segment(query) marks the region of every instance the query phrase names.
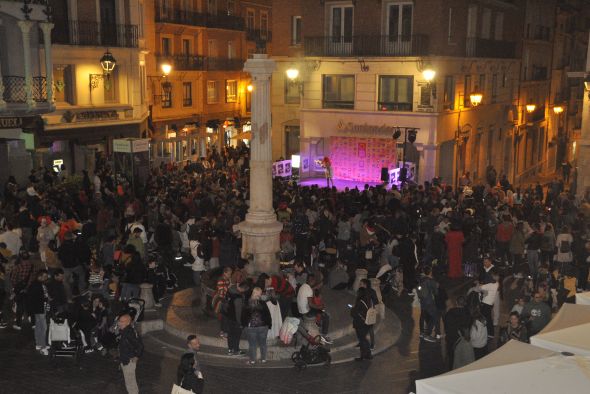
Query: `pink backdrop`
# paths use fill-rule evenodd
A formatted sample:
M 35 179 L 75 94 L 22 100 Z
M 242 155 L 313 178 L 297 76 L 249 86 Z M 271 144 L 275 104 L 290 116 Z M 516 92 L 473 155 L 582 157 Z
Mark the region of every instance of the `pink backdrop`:
M 381 174 L 381 167 L 394 168 L 397 162 L 396 151 L 396 143 L 394 139 L 378 138 L 334 137 L 330 137 L 330 158 L 332 163 L 333 177 L 340 179 L 368 182 L 379 182 Z

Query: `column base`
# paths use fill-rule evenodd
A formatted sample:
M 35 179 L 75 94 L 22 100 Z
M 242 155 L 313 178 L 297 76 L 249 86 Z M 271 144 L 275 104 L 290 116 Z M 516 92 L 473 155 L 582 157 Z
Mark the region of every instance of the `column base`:
M 261 222 L 253 222 L 249 220 L 252 214 L 248 214 L 246 221 L 242 222 L 239 226 L 242 236 L 242 258 L 248 259 L 250 262 L 248 269 L 249 274 L 270 273 L 277 273 L 280 269 L 280 265 L 276 254 L 280 251 L 280 245 L 279 236 L 284 226 L 273 217 L 273 221 Z

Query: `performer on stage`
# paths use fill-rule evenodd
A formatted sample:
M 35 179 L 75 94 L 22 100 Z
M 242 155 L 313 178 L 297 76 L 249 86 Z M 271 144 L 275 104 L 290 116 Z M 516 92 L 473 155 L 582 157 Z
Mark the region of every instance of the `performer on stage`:
M 327 185 L 328 189 L 330 187 L 330 183 L 331 183 L 333 188 L 334 184 L 332 177 L 332 169 L 331 162 L 329 158 L 330 157 L 325 156 L 322 161 L 321 164 L 324 168 Z

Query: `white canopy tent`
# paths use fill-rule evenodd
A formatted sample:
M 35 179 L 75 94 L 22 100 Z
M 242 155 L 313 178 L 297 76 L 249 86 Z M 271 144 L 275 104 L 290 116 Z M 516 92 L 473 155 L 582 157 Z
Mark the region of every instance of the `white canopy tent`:
M 590 384 L 590 358 L 580 357 L 567 357 L 551 351 L 516 341 L 511 341 L 504 346 L 487 356 L 467 366 L 436 377 L 416 381 L 417 394 L 503 394 L 520 393 L 551 394 L 562 392 L 566 386 L 568 392 L 586 392 Z
M 576 304 L 583 305 L 590 305 L 590 292 L 584 292 L 582 293 L 577 293 L 576 296 Z
M 590 356 L 590 337 L 588 334 L 590 331 L 590 305 L 564 304 L 560 310 L 546 327 L 539 333 L 530 339 L 533 345 L 558 352 L 570 352 L 577 355 L 584 356 Z

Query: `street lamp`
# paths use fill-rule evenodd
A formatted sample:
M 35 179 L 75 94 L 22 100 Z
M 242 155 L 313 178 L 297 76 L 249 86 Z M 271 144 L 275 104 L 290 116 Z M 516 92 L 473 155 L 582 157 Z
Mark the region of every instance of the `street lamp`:
M 470 101 L 473 106 L 476 107 L 481 104 L 481 103 L 483 99 L 483 94 L 476 89 L 474 92 L 470 93 Z
M 168 77 L 171 72 L 173 67 L 170 63 L 165 62 L 160 65 L 160 68 L 162 72 L 162 76 L 150 77 L 151 78 L 155 78 L 159 80 L 162 80 L 161 84 L 162 94 L 159 95 L 155 94 L 153 96 L 155 103 L 157 99 L 163 99 L 169 97 L 172 91 L 172 85 L 170 81 L 169 83 Z
M 535 111 L 536 109 L 536 105 L 534 103 L 530 103 L 525 106 L 526 108 L 527 113 L 531 113 Z
M 247 91 L 251 93 L 253 90 L 253 85 L 249 84 L 248 86 L 247 84 Z
M 114 69 L 116 65 L 116 60 L 112 54 L 107 50 L 99 60 L 103 73 L 101 74 L 89 74 L 89 80 L 90 100 L 92 104 L 92 90 L 97 88 L 100 80 L 105 80 L 105 87 L 108 91 L 110 88 L 110 75 Z
M 422 71 L 422 75 L 425 81 L 429 83 L 434 79 L 436 75 L 436 71 L 429 66 L 428 66 Z
M 293 67 L 292 67 L 287 70 L 286 69 L 286 74 L 289 80 L 294 81 L 298 79 L 299 75 L 299 70 Z
M 560 115 L 559 114 L 563 113 L 564 110 L 563 106 L 559 105 L 557 105 L 553 107 L 553 110 L 556 115 Z
M 172 69 L 172 66 L 168 63 L 164 63 L 161 65 L 161 69 L 163 73 L 164 77 L 167 77 L 170 73 Z

